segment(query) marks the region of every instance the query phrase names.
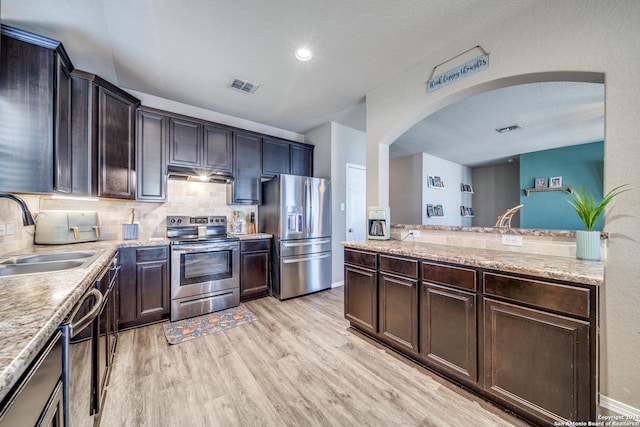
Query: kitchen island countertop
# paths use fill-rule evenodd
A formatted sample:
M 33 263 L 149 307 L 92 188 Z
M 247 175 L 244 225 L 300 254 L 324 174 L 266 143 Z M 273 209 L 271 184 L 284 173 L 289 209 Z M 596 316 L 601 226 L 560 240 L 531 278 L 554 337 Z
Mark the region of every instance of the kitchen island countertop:
M 586 261 L 573 258 L 540 254 L 534 254 L 448 245 L 442 245 L 394 240 L 366 240 L 341 242 L 345 248 L 359 249 L 436 261 L 507 272 L 576 283 L 600 286 L 604 284 L 604 275 L 605 261 Z

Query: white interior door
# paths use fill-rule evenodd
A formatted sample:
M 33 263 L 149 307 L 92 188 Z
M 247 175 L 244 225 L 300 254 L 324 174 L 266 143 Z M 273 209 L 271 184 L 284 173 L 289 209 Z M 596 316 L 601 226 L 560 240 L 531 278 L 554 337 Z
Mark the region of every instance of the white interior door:
M 365 240 L 366 236 L 365 230 L 366 230 L 366 168 L 363 166 L 352 164 L 346 164 L 346 239 L 348 241 Z

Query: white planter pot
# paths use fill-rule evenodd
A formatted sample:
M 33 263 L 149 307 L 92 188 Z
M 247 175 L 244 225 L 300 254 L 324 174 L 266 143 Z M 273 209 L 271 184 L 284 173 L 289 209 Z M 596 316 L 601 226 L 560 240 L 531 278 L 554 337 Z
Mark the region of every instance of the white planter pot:
M 576 258 L 586 260 L 591 260 L 598 261 L 600 258 L 600 231 L 584 231 L 576 231 Z

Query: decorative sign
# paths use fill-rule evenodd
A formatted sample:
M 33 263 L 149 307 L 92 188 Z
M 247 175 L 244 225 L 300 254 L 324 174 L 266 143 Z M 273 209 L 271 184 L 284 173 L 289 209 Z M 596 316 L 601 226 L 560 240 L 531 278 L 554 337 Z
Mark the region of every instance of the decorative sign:
M 489 57 L 487 53 L 474 59 L 470 60 L 459 66 L 436 76 L 432 78 L 428 81 L 428 92 L 432 92 L 471 75 L 488 68 L 489 62 Z

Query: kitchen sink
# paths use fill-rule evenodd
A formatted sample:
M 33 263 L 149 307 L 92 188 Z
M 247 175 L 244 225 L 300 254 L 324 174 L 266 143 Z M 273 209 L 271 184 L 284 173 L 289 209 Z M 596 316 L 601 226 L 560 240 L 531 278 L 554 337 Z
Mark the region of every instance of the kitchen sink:
M 0 265 L 0 277 L 29 274 L 50 272 L 70 269 L 81 266 L 86 261 L 82 260 L 63 260 L 61 261 L 55 261 L 35 263 L 25 264 L 4 264 Z
M 61 271 L 79 267 L 84 265 L 90 263 L 97 251 L 74 251 L 72 252 L 59 252 L 36 254 L 13 256 L 0 262 L 0 277 L 42 273 Z
M 15 264 L 28 264 L 58 261 L 74 260 L 85 259 L 95 255 L 96 251 L 77 251 L 73 252 L 61 252 L 44 254 L 28 255 L 13 257 L 0 263 L 0 265 Z

